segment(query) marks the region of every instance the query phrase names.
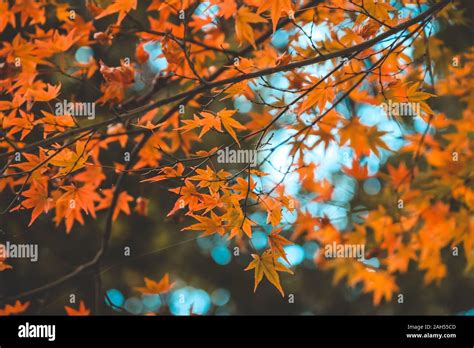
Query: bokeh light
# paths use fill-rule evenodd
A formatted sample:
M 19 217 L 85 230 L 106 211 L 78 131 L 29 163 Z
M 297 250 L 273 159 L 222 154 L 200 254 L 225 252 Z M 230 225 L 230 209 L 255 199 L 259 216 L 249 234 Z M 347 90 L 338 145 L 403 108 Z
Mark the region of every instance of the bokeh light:
M 225 246 L 221 245 L 217 245 L 212 249 L 211 254 L 212 257 L 215 262 L 220 265 L 225 265 L 229 264 L 232 258 L 232 255 L 229 249 Z
M 78 48 L 75 54 L 75 58 L 77 62 L 85 64 L 89 62 L 93 57 L 94 56 L 94 52 L 92 48 L 88 46 L 83 46 L 79 48 Z
M 118 309 L 113 306 L 119 307 L 123 306 L 124 302 L 125 301 L 124 296 L 119 290 L 115 289 L 110 289 L 105 293 L 107 293 L 107 297 L 105 298 L 106 304 L 117 310 Z
M 230 293 L 227 289 L 219 288 L 212 292 L 211 297 L 212 303 L 217 306 L 223 306 L 227 304 L 229 302 L 230 298 Z

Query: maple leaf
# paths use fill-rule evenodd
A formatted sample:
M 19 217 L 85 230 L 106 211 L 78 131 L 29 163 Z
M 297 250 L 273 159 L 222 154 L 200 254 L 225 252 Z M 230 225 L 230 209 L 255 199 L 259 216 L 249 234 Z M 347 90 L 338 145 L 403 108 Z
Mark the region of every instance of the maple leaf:
M 218 112 L 218 118 L 219 116 L 222 123 L 222 124 L 227 131 L 237 143 L 240 146 L 237 136 L 234 130 L 234 128 L 241 129 L 247 129 L 242 124 L 232 118 L 232 117 L 236 112 L 238 110 L 229 110 L 225 109 Z
M 302 187 L 308 190 L 311 190 L 314 184 L 315 180 L 315 174 L 316 164 L 312 163 L 306 165 L 302 162 L 301 164 L 296 170 L 299 176 L 300 181 L 302 185 Z
M 328 147 L 331 142 L 335 142 L 335 137 L 333 133 L 325 127 L 320 126 L 313 134 L 318 136 L 319 138 L 318 139 L 311 148 L 314 148 L 321 143 L 324 143 L 324 149 L 326 152 Z
M 64 306 L 64 308 L 68 316 L 89 316 L 90 314 L 90 309 L 87 309 L 83 300 L 80 301 L 79 309 L 77 309 L 77 310 L 73 308 L 68 306 Z
M 117 83 L 126 86 L 134 83 L 134 75 L 135 75 L 133 67 L 125 62 L 125 60 L 121 60 L 121 65 L 118 67 L 111 67 L 107 66 L 101 61 L 99 61 L 100 67 L 99 71 L 103 76 L 106 82 L 111 83 Z
M 74 176 L 74 180 L 89 184 L 93 187 L 98 187 L 106 178 L 101 166 L 93 164 L 89 165 L 87 165 L 85 170 L 79 173 Z
M 41 109 L 41 111 L 44 117 L 39 119 L 34 122 L 35 125 L 42 124 L 44 127 L 43 137 L 46 138 L 49 133 L 56 132 L 63 132 L 67 129 L 75 127 L 75 123 L 73 118 L 69 115 L 54 115 Z
M 31 132 L 34 127 L 35 123 L 33 114 L 27 113 L 20 109 L 20 117 L 8 117 L 4 119 L 3 123 L 3 127 L 6 128 L 13 127 L 8 131 L 7 135 L 11 135 L 16 133 L 21 132 L 20 140 L 22 140 Z
M 140 181 L 142 182 L 157 182 L 171 178 L 176 178 L 181 177 L 185 169 L 183 164 L 182 163 L 177 163 L 176 168 L 170 167 L 166 167 L 162 168 L 159 172 L 160 174 L 156 176 Z
M 252 12 L 248 7 L 242 6 L 238 10 L 236 15 L 235 24 L 235 31 L 237 40 L 241 43 L 245 40 L 251 44 L 255 48 L 256 48 L 253 30 L 250 24 L 260 23 L 264 23 L 265 19 L 261 17 L 257 14 Z
M 312 186 L 313 191 L 318 193 L 318 195 L 314 200 L 314 201 L 319 202 L 330 201 L 333 193 L 334 191 L 334 186 L 328 180 L 324 179 L 324 180 L 314 183 L 313 188 Z
M 173 208 L 167 215 L 167 217 L 172 216 L 177 210 L 184 209 L 187 205 L 190 212 L 194 211 L 195 209 L 199 207 L 199 199 L 202 195 L 196 190 L 196 186 L 188 179 L 185 180 L 185 185 L 174 189 L 170 189 L 169 191 L 181 195 L 179 199 L 176 202 Z
M 126 191 L 121 191 L 118 196 L 117 202 L 115 206 L 112 218 L 114 222 L 118 217 L 121 211 L 125 213 L 126 215 L 130 215 L 131 211 L 130 212 L 129 202 L 134 201 L 133 197 L 129 195 Z M 108 208 L 112 202 L 115 189 L 105 189 L 101 191 L 105 197 L 100 201 L 98 205 L 95 209 L 100 210 Z
M 117 20 L 116 25 L 120 25 L 123 20 L 129 11 L 137 9 L 137 0 L 116 0 L 104 10 L 100 14 L 95 17 L 95 19 L 99 19 L 104 17 L 118 12 L 119 14 Z
M 351 146 L 358 156 L 363 155 L 370 155 L 371 150 L 379 158 L 379 147 L 386 150 L 390 150 L 381 137 L 388 132 L 378 130 L 376 126 L 369 127 L 361 124 L 358 117 L 353 117 L 348 121 L 346 121 L 344 126 L 339 130 L 341 146 L 342 145 L 349 141 Z
M 180 45 L 176 41 L 172 39 L 168 36 L 164 36 L 166 37 L 161 41 L 162 51 L 163 49 L 163 54 L 167 61 L 172 67 L 182 73 L 184 67 L 186 66 L 185 62 L 186 58 Z
M 18 210 L 22 208 L 33 209 L 31 216 L 31 219 L 28 226 L 31 226 L 40 214 L 44 212 L 47 213 L 53 204 L 53 199 L 48 196 L 48 189 L 46 183 L 38 182 L 34 182 L 29 189 L 24 191 L 21 195 L 28 199 L 23 200 L 20 205 L 10 210 L 11 211 Z
M 241 237 L 243 231 L 250 239 L 252 236 L 252 231 L 251 227 L 256 224 L 254 222 L 244 215 L 242 209 L 237 205 L 227 209 L 226 213 L 221 216 L 222 221 L 226 221 L 228 223 L 224 226 L 230 229 L 230 234 L 229 239 L 231 239 L 238 236 Z
M 167 272 L 159 282 L 153 281 L 153 280 L 146 277 L 144 279 L 145 283 L 145 287 L 136 287 L 135 290 L 143 294 L 144 295 L 158 295 L 162 293 L 168 292 L 174 285 L 174 283 L 170 283 L 169 279 L 169 275 Z
M 44 173 L 48 170 L 47 160 L 44 149 L 40 148 L 39 151 L 39 156 L 32 154 L 27 153 L 23 153 L 23 155 L 26 159 L 26 161 L 16 164 L 12 165 L 12 167 L 18 168 L 25 172 L 32 172 L 31 177 L 33 181 L 40 179 Z
M 368 0 L 363 2 L 363 6 L 365 13 L 361 12 L 356 19 L 355 23 L 359 23 L 370 17 L 367 15 L 369 15 L 383 22 L 390 20 L 390 16 L 389 11 L 394 11 L 397 9 L 392 6 L 389 3 L 375 0 Z
M 205 232 L 199 236 L 202 237 L 210 235 L 217 233 L 221 236 L 225 234 L 225 230 L 221 223 L 221 218 L 212 211 L 210 217 L 193 215 L 191 216 L 200 222 L 181 229 L 184 230 L 204 231 Z
M 276 257 L 280 256 L 289 264 L 290 264 L 289 260 L 287 258 L 286 253 L 283 248 L 283 246 L 288 245 L 295 244 L 284 237 L 280 235 L 282 228 L 277 228 L 272 231 L 268 236 L 269 243 L 272 254 Z
M 301 104 L 298 110 L 298 114 L 300 114 L 314 106 L 318 106 L 320 112 L 322 112 L 328 102 L 332 102 L 334 99 L 334 88 L 329 86 L 328 86 L 326 82 L 323 82 L 319 84 L 320 85 L 309 92 L 304 100 Z M 311 77 L 311 81 L 314 85 L 319 82 L 319 78 Z
M 257 195 L 253 192 L 256 186 L 256 184 L 252 178 L 251 176 L 248 180 L 246 180 L 240 177 L 236 179 L 236 183 L 233 187 L 232 185 L 232 190 L 234 191 L 236 196 L 239 200 L 242 199 L 257 199 Z
M 19 314 L 25 311 L 29 307 L 30 303 L 29 301 L 22 304 L 21 301 L 17 300 L 16 301 L 14 305 L 7 304 L 2 310 L 0 307 L 0 316 L 8 316 L 14 314 Z
M 62 195 L 59 191 L 55 192 L 56 199 L 55 203 L 56 211 L 55 221 L 57 226 L 65 217 L 66 227 L 67 234 L 71 231 L 74 221 L 77 221 L 83 225 L 85 223 L 81 213 L 81 208 L 86 214 L 90 214 L 94 218 L 96 217 L 95 212 L 94 202 L 98 201 L 102 198 L 95 192 L 95 187 L 87 184 L 81 187 L 77 187 L 74 185 L 67 185 L 60 188 L 65 191 Z
M 47 156 L 51 157 L 49 163 L 60 168 L 55 177 L 59 177 L 67 175 L 80 169 L 84 167 L 86 163 L 87 159 L 89 155 L 85 148 L 86 142 L 76 141 L 75 152 L 68 148 L 63 148 L 59 145 L 55 145 L 53 146 L 59 150 L 51 150 L 47 152 Z
M 205 134 L 211 129 L 214 129 L 219 132 L 223 132 L 222 127 L 223 126 L 236 142 L 240 145 L 236 134 L 234 128 L 241 129 L 246 129 L 246 127 L 241 124 L 237 121 L 231 118 L 238 110 L 231 110 L 223 109 L 215 115 L 213 113 L 204 111 L 199 113 L 200 119 L 196 114 L 192 120 L 183 120 L 184 125 L 176 130 L 184 130 L 185 133 L 196 128 L 202 127 L 199 137 L 200 138 Z
M 39 36 L 45 36 L 49 38 L 46 40 L 36 40 L 35 45 L 46 55 L 52 55 L 61 52 L 66 52 L 81 38 L 80 35 L 77 35 L 77 28 L 73 28 L 67 35 L 61 35 L 58 30 L 53 30 L 46 33 L 39 33 Z
M 296 223 L 295 222 L 293 233 L 291 236 L 291 239 L 296 240 L 297 238 L 305 233 L 309 233 L 313 232 L 316 226 L 317 226 L 318 218 L 313 216 L 310 212 L 298 211 Z
M 407 271 L 410 260 L 415 260 L 417 259 L 415 251 L 413 247 L 409 245 L 404 245 L 402 244 L 397 247 L 397 250 L 389 254 L 385 260 L 387 267 L 388 272 L 392 273 L 398 271 L 403 272 Z
M 107 102 L 112 102 L 114 101 L 121 102 L 124 98 L 125 89 L 135 82 L 135 71 L 133 67 L 125 62 L 125 60 L 121 60 L 121 65 L 118 67 L 109 67 L 99 60 L 100 68 L 99 70 L 107 83 L 101 85 L 101 90 L 104 95 L 95 102 L 103 104 Z
M 233 98 L 237 97 L 241 95 L 244 95 L 249 92 L 248 81 L 241 81 L 241 82 L 233 84 L 229 87 L 227 87 L 219 92 L 221 92 L 222 93 L 226 95 L 220 99 L 221 101 L 225 100 L 229 98 Z M 239 70 L 244 71 L 246 70 L 244 70 L 239 67 Z
M 293 8 L 291 0 L 266 0 L 268 1 L 261 2 L 257 12 L 259 14 L 269 9 L 271 10 L 271 14 L 272 24 L 273 31 L 275 31 L 278 23 L 278 21 L 281 16 L 281 12 L 285 12 L 289 13 Z
M 362 27 L 358 30 L 358 34 L 363 38 L 366 40 L 367 40 L 372 36 L 373 36 L 377 33 L 380 28 L 380 24 L 374 21 L 372 21 L 367 24 L 367 25 L 360 26 Z
M 398 286 L 396 285 L 395 278 L 387 273 L 379 270 L 367 269 L 362 271 L 352 279 L 352 283 L 356 283 L 361 280 L 363 283 L 363 289 L 364 293 L 373 292 L 373 301 L 374 305 L 378 305 L 384 297 L 388 302 L 392 297 L 394 292 L 398 290 Z
M 358 180 L 364 180 L 370 177 L 368 174 L 368 164 L 364 165 L 361 165 L 361 161 L 357 158 L 353 158 L 351 168 L 344 166 L 342 170 L 346 174 Z
M 15 16 L 13 12 L 9 11 L 8 7 L 9 7 L 8 1 L 6 0 L 1 0 L 0 3 L 0 32 L 3 32 L 5 28 L 9 23 L 13 26 L 15 26 Z
M 145 50 L 144 45 L 145 47 L 146 42 L 141 42 L 137 47 L 135 52 L 135 56 L 137 61 L 139 64 L 143 64 L 147 62 L 149 58 L 149 53 Z
M 398 168 L 396 168 L 389 164 L 387 166 L 391 181 L 393 183 L 394 187 L 398 187 L 404 182 L 408 183 L 410 175 L 410 171 L 407 168 L 405 162 L 401 162 Z
M 50 84 L 42 84 L 40 85 L 34 85 L 37 87 L 29 90 L 27 95 L 35 101 L 38 102 L 47 102 L 57 97 L 61 88 L 61 84 L 54 86 Z
M 214 129 L 222 133 L 221 119 L 210 112 L 203 111 L 198 114 L 203 118 L 199 118 L 196 114 L 193 120 L 185 120 L 181 121 L 186 125 L 176 129 L 179 130 L 184 130 L 184 133 L 197 128 L 202 127 L 199 137 L 200 139 L 205 134 L 211 129 Z
M 340 242 L 340 234 L 331 222 L 331 220 L 325 215 L 316 219 L 316 224 L 319 229 L 315 231 L 310 232 L 306 237 L 308 240 L 313 239 L 317 240 L 321 244 L 329 244 L 333 242 Z
M 294 273 L 281 263 L 275 259 L 274 255 L 272 254 L 271 250 L 267 250 L 260 256 L 257 254 L 253 254 L 251 255 L 253 259 L 244 271 L 255 269 L 254 280 L 255 278 L 254 293 L 264 276 L 277 288 L 284 298 L 284 292 L 281 286 L 279 277 L 278 272 L 286 272 L 292 274 Z
M 226 180 L 230 175 L 230 173 L 223 170 L 223 169 L 216 172 L 206 165 L 206 169 L 196 169 L 197 174 L 189 178 L 191 180 L 199 180 L 198 187 L 208 187 L 211 194 L 218 192 L 221 188 L 226 188 L 227 184 Z
M 421 109 L 425 111 L 427 113 L 432 115 L 435 113 L 434 112 L 425 101 L 431 97 L 436 97 L 436 95 L 434 94 L 421 91 L 418 90 L 420 85 L 420 82 L 416 82 L 411 86 L 407 89 L 406 95 L 408 100 L 411 102 L 418 102 L 420 105 Z

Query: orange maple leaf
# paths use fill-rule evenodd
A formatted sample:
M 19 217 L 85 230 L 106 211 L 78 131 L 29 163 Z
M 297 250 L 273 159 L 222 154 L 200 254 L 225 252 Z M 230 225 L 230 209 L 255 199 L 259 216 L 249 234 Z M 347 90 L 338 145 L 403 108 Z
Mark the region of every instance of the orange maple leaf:
M 221 216 L 222 221 L 227 221 L 226 228 L 230 229 L 230 234 L 229 239 L 239 236 L 239 239 L 243 235 L 242 232 L 250 238 L 252 237 L 252 226 L 256 224 L 251 220 L 244 215 L 242 210 L 239 205 L 229 208 L 225 214 Z
M 280 235 L 282 228 L 278 228 L 274 230 L 268 235 L 268 237 L 269 243 L 272 254 L 276 257 L 280 256 L 281 257 L 289 264 L 290 264 L 289 260 L 287 258 L 286 253 L 283 248 L 283 246 L 288 245 L 295 244 L 284 237 Z
M 291 0 L 268 0 L 261 2 L 257 12 L 259 14 L 269 9 L 271 12 L 271 16 L 273 31 L 275 31 L 280 17 L 282 12 L 291 13 L 293 6 Z
M 340 144 L 343 145 L 347 142 L 350 142 L 350 144 L 358 156 L 365 155 L 370 155 L 371 150 L 379 158 L 379 147 L 386 150 L 390 150 L 381 138 L 381 137 L 388 132 L 378 130 L 376 126 L 367 126 L 360 123 L 360 119 L 357 117 L 352 117 L 350 120 L 346 121 L 344 126 L 339 130 L 340 138 Z
M 257 14 L 252 12 L 248 7 L 242 6 L 238 9 L 236 16 L 235 22 L 235 26 L 236 38 L 241 44 L 244 40 L 248 42 L 256 49 L 254 34 L 253 29 L 250 24 L 261 23 L 265 22 L 265 19 L 261 17 Z
M 53 199 L 48 196 L 48 192 L 47 183 L 35 181 L 30 187 L 29 189 L 24 191 L 21 195 L 27 198 L 21 202 L 22 203 L 9 211 L 15 211 L 20 209 L 23 207 L 29 209 L 33 209 L 31 216 L 31 219 L 28 226 L 31 226 L 40 214 L 44 212 L 47 213 L 53 204 Z
M 353 158 L 352 164 L 351 168 L 347 167 L 344 166 L 342 170 L 346 174 L 358 180 L 365 180 L 365 179 L 370 177 L 368 174 L 368 165 L 361 165 L 360 160 L 356 158 Z
M 227 172 L 222 169 L 216 172 L 208 166 L 206 166 L 206 169 L 196 169 L 197 174 L 189 178 L 191 180 L 199 180 L 198 187 L 208 187 L 211 194 L 218 192 L 222 188 L 226 188 L 227 186 L 226 178 L 228 178 L 231 174 Z
M 135 290 L 145 295 L 158 295 L 162 293 L 168 292 L 174 285 L 176 283 L 170 283 L 169 279 L 169 275 L 167 272 L 159 282 L 155 281 L 146 277 L 144 279 L 145 283 L 145 287 L 136 287 Z
M 55 219 L 56 225 L 59 225 L 61 221 L 65 218 L 66 226 L 66 232 L 69 233 L 73 225 L 74 221 L 78 221 L 82 225 L 85 223 L 81 213 L 81 208 L 86 214 L 90 214 L 94 218 L 96 217 L 94 203 L 95 202 L 100 200 L 100 196 L 95 191 L 95 187 L 87 184 L 79 188 L 74 185 L 63 186 L 62 188 L 65 192 L 62 194 L 58 191 L 54 192 L 57 197 L 55 205 L 56 207 L 56 214 Z
M 91 310 L 86 308 L 84 301 L 81 300 L 80 302 L 79 309 L 77 309 L 77 310 L 73 308 L 68 306 L 64 306 L 64 308 L 68 316 L 89 316 L 91 311 L 89 311 Z
M 117 20 L 116 25 L 120 25 L 123 20 L 129 11 L 137 9 L 137 0 L 116 0 L 98 15 L 94 19 L 98 19 L 118 12 L 119 14 Z
M 179 162 L 176 166 L 176 168 L 172 167 L 165 167 L 159 170 L 159 175 L 140 181 L 142 182 L 157 182 L 171 178 L 176 178 L 181 177 L 185 169 L 183 164 Z
M 334 88 L 329 86 L 328 86 L 326 82 L 321 82 L 318 86 L 308 93 L 306 97 L 300 106 L 298 110 L 298 114 L 300 114 L 312 107 L 318 106 L 320 112 L 323 112 L 327 103 L 334 101 Z M 311 81 L 314 84 L 318 83 L 319 79 L 314 77 L 310 77 Z
M 184 228 L 181 230 L 187 230 L 202 231 L 205 232 L 199 236 L 202 237 L 210 235 L 217 233 L 221 236 L 225 234 L 225 230 L 221 222 L 221 218 L 212 211 L 210 217 L 193 215 L 192 217 L 199 221 L 199 223 L 194 224 L 190 226 Z
M 53 145 L 59 150 L 51 150 L 47 152 L 47 156 L 51 157 L 49 163 L 60 168 L 55 177 L 59 177 L 67 175 L 80 169 L 84 167 L 88 158 L 89 154 L 86 150 L 86 142 L 77 141 L 74 151 L 68 148 L 63 148 L 59 145 Z
M 114 222 L 118 217 L 120 211 L 124 212 L 126 215 L 130 215 L 131 211 L 128 203 L 134 200 L 132 196 L 129 195 L 125 190 L 119 193 L 112 217 Z M 105 196 L 100 202 L 96 208 L 96 210 L 101 210 L 110 207 L 113 197 L 115 190 L 113 189 L 105 189 L 101 191 Z
M 3 125 L 4 129 L 12 127 L 8 132 L 7 135 L 11 135 L 16 133 L 21 132 L 20 140 L 23 140 L 33 129 L 35 124 L 34 117 L 32 113 L 27 113 L 20 109 L 20 117 L 13 117 L 13 114 L 3 119 Z
M 199 205 L 199 198 L 201 195 L 196 189 L 195 185 L 188 179 L 185 180 L 185 185 L 177 188 L 171 189 L 168 191 L 182 195 L 176 202 L 173 208 L 167 215 L 167 217 L 172 216 L 177 210 L 184 209 L 187 205 L 190 212 L 194 211 Z
M 145 42 L 141 42 L 137 47 L 135 53 L 135 55 L 136 59 L 139 64 L 143 64 L 147 62 L 149 58 L 149 53 L 145 50 L 144 45 L 147 43 Z
M 242 124 L 232 118 L 232 117 L 236 112 L 238 110 L 227 110 L 225 109 L 218 112 L 218 117 L 220 117 L 222 124 L 227 131 L 237 143 L 240 146 L 236 133 L 233 128 L 242 129 L 247 129 Z
M 7 304 L 3 309 L 0 309 L 0 316 L 8 316 L 14 314 L 19 314 L 23 312 L 27 309 L 30 304 L 30 302 L 26 302 L 22 304 L 19 300 L 17 300 L 14 305 Z

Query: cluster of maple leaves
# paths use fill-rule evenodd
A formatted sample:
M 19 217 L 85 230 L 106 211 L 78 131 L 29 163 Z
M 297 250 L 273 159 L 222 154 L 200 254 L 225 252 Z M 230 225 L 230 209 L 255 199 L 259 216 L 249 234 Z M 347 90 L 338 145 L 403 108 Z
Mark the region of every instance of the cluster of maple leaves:
M 473 106 L 472 90 L 474 51 L 462 55 L 462 68 L 443 63 L 443 58 L 451 54 L 436 37 L 429 36 L 418 21 L 402 31 L 413 36 L 414 58 L 403 51 L 412 42 L 399 40 L 383 48 L 365 43 L 409 20 L 414 14 L 399 17 L 400 10 L 384 1 L 297 1 L 281 0 L 257 1 L 211 0 L 199 16 L 195 12 L 199 2 L 153 0 L 144 12 L 145 26 L 137 17 L 138 0 L 115 0 L 103 5 L 87 0 L 84 14 L 74 10 L 74 5 L 57 1 L 0 0 L 0 32 L 11 29 L 13 40 L 1 40 L 0 115 L 2 160 L 6 161 L 0 176 L 0 191 L 16 196 L 6 209 L 8 214 L 25 209 L 31 211 L 30 226 L 42 215 L 52 215 L 57 227 L 63 222 L 69 234 L 76 223 L 97 218 L 97 212 L 111 209 L 113 222 L 122 214 L 131 215 L 133 205 L 137 214 L 147 216 L 149 197 L 133 197 L 127 190 L 105 185 L 108 178 L 131 172 L 149 175 L 139 179 L 142 185 L 165 184 L 178 197 L 168 216 L 183 212 L 194 221 L 182 229 L 231 238 L 241 249 L 253 248 L 250 239 L 255 229 L 266 229 L 252 219 L 251 212 L 262 211 L 266 214 L 269 248 L 260 253 L 254 251 L 246 270 L 253 270 L 255 291 L 264 276 L 284 296 L 280 272 L 292 273 L 284 247 L 302 240 L 314 240 L 322 247 L 333 242 L 365 245 L 369 256 L 381 259 L 381 267 L 375 268 L 354 259 L 324 259 L 321 253 L 314 261 L 323 269 L 333 269 L 335 283 L 345 279 L 349 287 L 362 283 L 364 292 L 373 294 L 374 305 L 391 298 L 398 289 L 396 274 L 407 272 L 411 262 L 424 272 L 426 284 L 443 280 L 447 271 L 442 256 L 443 249 L 463 246 L 468 272 L 474 268 L 474 192 L 472 180 Z M 372 176 L 362 158 L 392 151 L 383 139 L 387 132 L 363 123 L 354 106 L 349 118 L 336 106 L 346 98 L 353 104 L 379 105 L 384 101 L 420 103 L 427 132 L 407 132 L 398 156 L 375 175 L 385 183 L 378 199 L 372 200 L 368 215 L 362 223 L 351 223 L 346 230 L 338 230 L 329 216 L 317 216 L 299 204 L 300 198 L 288 195 L 284 181 L 276 181 L 262 168 L 216 169 L 212 161 L 220 148 L 244 146 L 250 138 L 261 136 L 256 150 L 271 153 L 263 162 L 271 162 L 275 147 L 270 140 L 262 141 L 272 126 L 284 127 L 292 137 L 282 143 L 289 145 L 292 162 L 288 170 L 298 175 L 302 196 L 320 204 L 333 204 L 334 185 L 329 178 L 319 179 L 310 153 L 320 144 L 346 146 L 353 150 L 352 164 L 340 170 L 358 185 Z M 73 115 L 54 115 L 49 107 L 63 97 L 61 83 L 44 76 L 60 76 L 72 83 L 93 84 L 100 79 L 96 102 L 110 115 L 91 125 Z M 166 86 L 159 80 L 149 88 L 161 98 L 148 98 L 134 109 L 134 102 L 139 97 L 131 88 L 151 57 L 144 46 L 159 41 L 167 65 L 157 77 L 166 78 Z M 82 46 L 113 47 L 119 37 L 133 37 L 135 57 L 124 57 L 114 65 L 92 57 L 85 63 L 70 60 L 71 50 Z M 283 89 L 297 97 L 263 103 L 254 86 L 257 80 L 269 89 L 279 89 L 266 79 L 277 68 L 289 84 Z M 432 97 L 452 94 L 467 105 L 461 116 L 453 117 L 434 110 L 428 105 Z M 145 288 L 136 289 L 144 294 L 159 294 L 172 289 L 167 274 L 159 283 L 145 277 Z M 325 77 L 305 67 L 305 61 L 320 57 L 338 67 Z M 124 149 L 131 144 L 140 144 L 131 161 L 108 162 L 107 156 L 118 147 Z M 273 46 L 269 39 L 281 24 L 293 29 L 284 51 Z M 308 37 L 307 26 L 327 25 L 330 35 L 322 40 L 301 45 Z M 243 115 L 227 103 L 241 96 L 255 102 L 254 110 Z M 0 310 L 0 314 L 15 314 L 26 310 L 28 303 L 17 302 Z M 425 77 L 432 64 L 446 67 L 431 85 Z M 204 149 L 206 141 L 217 134 L 225 145 Z M 66 306 L 67 314 L 90 314 L 82 301 L 78 310 Z M 438 14 L 441 21 L 448 18 L 453 5 L 444 5 Z M 289 123 L 280 116 L 291 108 L 295 116 Z M 352 47 L 361 47 L 351 55 L 334 54 Z M 52 7 L 56 23 L 52 28 L 47 14 Z M 165 103 L 169 85 L 177 96 Z M 12 269 L 5 260 L 0 260 L 0 271 Z M 283 214 L 294 214 L 295 222 L 287 223 Z M 171 103 L 175 101 L 187 109 L 184 114 Z M 428 51 L 429 65 L 419 58 Z M 403 210 L 396 206 L 402 200 Z

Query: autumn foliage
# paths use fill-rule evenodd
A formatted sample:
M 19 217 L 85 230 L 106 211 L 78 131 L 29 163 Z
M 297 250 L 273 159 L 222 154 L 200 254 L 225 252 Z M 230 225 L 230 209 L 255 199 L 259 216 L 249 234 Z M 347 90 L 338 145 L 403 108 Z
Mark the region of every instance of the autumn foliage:
M 36 0 L 0 1 L 0 168 L 1 220 L 25 219 L 20 233 L 26 235 L 40 221 L 53 229 L 44 233 L 73 235 L 96 220 L 100 229 L 89 245 L 97 246 L 93 257 L 52 281 L 48 276 L 39 287 L 2 297 L 1 316 L 26 312 L 33 297 L 89 270 L 100 277 L 115 236 L 118 220 L 136 217 L 145 221 L 165 195 L 149 193 L 156 188 L 174 199 L 158 211 L 162 219 L 175 221 L 172 233 L 194 237 L 219 235 L 240 251 L 239 258 L 244 260 L 250 297 L 265 281 L 275 287 L 273 294 L 285 296 L 287 286 L 299 271 L 287 256 L 286 247 L 314 241 L 321 251 L 314 256 L 314 266 L 333 275 L 328 287 L 341 283 L 370 295 L 373 306 L 392 301 L 402 289 L 397 277 L 408 272 L 421 272 L 425 285 L 441 286 L 449 271 L 447 259 L 458 251 L 466 275 L 474 270 L 473 93 L 474 49 L 453 53 L 437 35 L 452 24 L 466 24 L 456 1 L 365 1 L 272 0 L 148 1 L 126 0 L 71 2 Z M 169 280 L 179 276 L 179 271 L 162 268 L 156 281 L 143 274 L 144 283 L 129 289 L 145 295 L 167 293 L 177 285 Z M 325 257 L 325 246 L 338 245 L 364 245 L 365 260 L 377 258 L 378 265 L 347 257 Z M 225 149 L 251 151 L 257 155 L 256 167 L 248 163 L 220 163 L 217 156 Z M 419 113 L 409 116 L 382 111 L 381 104 L 418 106 Z M 93 106 L 94 114 L 80 115 L 75 108 L 58 113 L 55 104 L 64 102 Z M 64 315 L 90 315 L 92 302 L 64 305 Z M 251 239 L 256 230 L 266 232 L 268 243 L 264 249 L 256 248 Z M 1 258 L 0 271 L 5 274 L 17 271 L 14 260 Z M 85 60 L 76 58 L 80 47 L 89 47 L 92 52 Z M 461 112 L 453 112 L 447 106 L 447 99 L 462 105 Z M 375 193 L 363 188 L 375 181 L 380 187 Z M 281 32 L 288 33 L 283 43 L 276 42 Z M 157 70 L 150 69 L 157 61 L 164 62 Z M 335 164 L 326 172 L 325 161 Z M 350 188 L 341 199 L 342 187 Z

